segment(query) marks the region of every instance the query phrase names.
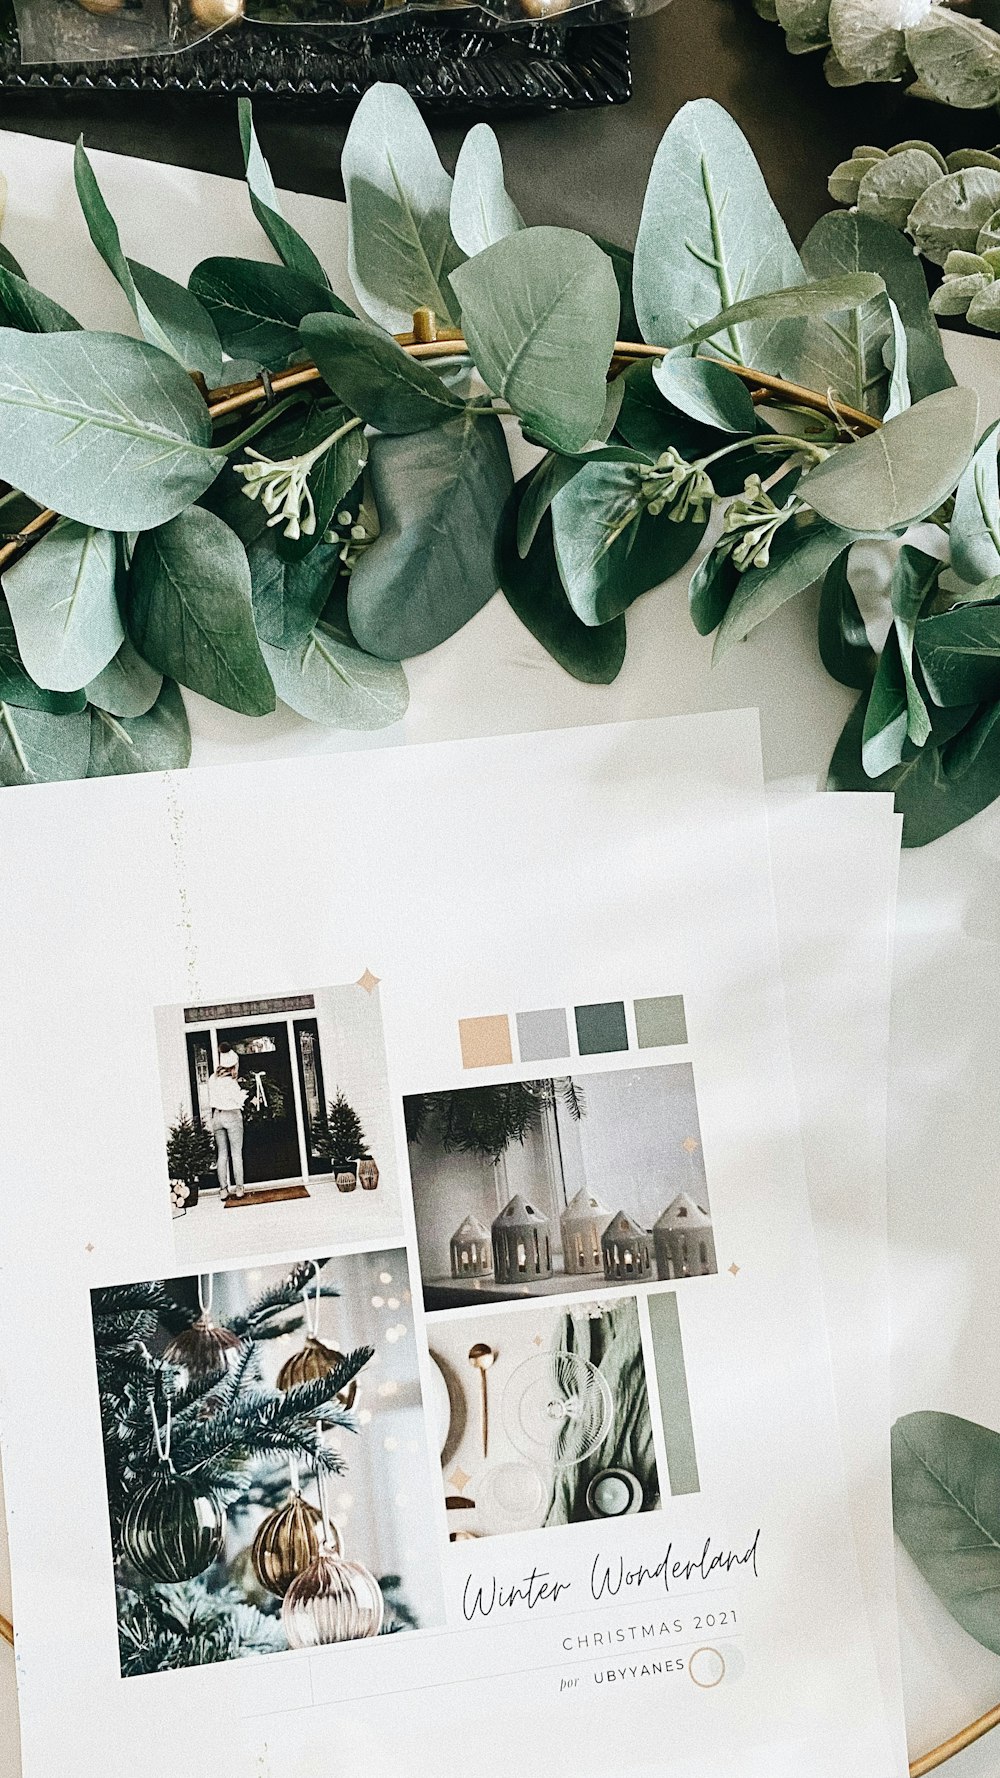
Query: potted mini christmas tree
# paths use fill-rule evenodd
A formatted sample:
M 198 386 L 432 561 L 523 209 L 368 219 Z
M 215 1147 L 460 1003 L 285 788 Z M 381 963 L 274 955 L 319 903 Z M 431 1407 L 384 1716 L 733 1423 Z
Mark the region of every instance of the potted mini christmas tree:
M 210 1132 L 190 1118 L 182 1111 L 168 1133 L 167 1150 L 168 1171 L 171 1182 L 180 1182 L 187 1188 L 186 1203 L 190 1208 L 197 1204 L 200 1189 L 215 1182 L 213 1173 L 214 1145 Z
M 358 1115 L 340 1088 L 328 1105 L 326 1123 L 317 1140 L 317 1147 L 320 1153 L 330 1158 L 338 1190 L 346 1192 L 356 1189 L 360 1162 L 371 1162 L 370 1152 L 367 1146 L 364 1132 Z

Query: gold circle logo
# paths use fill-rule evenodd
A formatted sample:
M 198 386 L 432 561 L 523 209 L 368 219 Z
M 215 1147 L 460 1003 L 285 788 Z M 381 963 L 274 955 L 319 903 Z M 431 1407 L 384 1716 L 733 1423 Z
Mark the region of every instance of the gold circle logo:
M 707 1644 L 696 1649 L 689 1658 L 688 1669 L 691 1680 L 702 1689 L 712 1689 L 721 1683 L 726 1671 L 725 1661 L 720 1651 Z M 708 1657 L 699 1664 L 707 1676 L 700 1677 L 694 1668 L 700 1657 Z

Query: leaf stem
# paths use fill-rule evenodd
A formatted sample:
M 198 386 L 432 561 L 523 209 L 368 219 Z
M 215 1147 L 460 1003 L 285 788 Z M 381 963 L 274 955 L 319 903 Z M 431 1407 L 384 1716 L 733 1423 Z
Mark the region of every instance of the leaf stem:
M 233 454 L 242 448 L 283 413 L 287 411 L 302 398 L 296 393 L 294 393 L 270 407 L 235 438 L 225 442 L 226 453 Z

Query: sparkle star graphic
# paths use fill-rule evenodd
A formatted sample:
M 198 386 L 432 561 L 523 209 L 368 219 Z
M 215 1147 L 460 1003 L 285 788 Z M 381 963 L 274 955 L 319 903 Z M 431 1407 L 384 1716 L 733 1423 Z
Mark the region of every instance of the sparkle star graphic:
M 358 980 L 356 984 L 370 994 L 379 983 L 381 978 L 377 977 L 370 969 L 366 968 L 363 974 Z
M 728 1269 L 731 1275 L 735 1278 L 742 1268 L 734 1261 Z
M 458 1493 L 462 1493 L 465 1488 L 471 1479 L 470 1475 L 460 1468 L 456 1468 L 448 1478 L 449 1484 L 455 1488 Z

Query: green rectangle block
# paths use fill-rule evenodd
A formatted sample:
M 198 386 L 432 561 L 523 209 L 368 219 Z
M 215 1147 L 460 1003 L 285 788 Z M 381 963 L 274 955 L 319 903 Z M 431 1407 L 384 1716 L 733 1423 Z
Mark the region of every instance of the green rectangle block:
M 651 1327 L 659 1404 L 666 1453 L 671 1496 L 701 1492 L 677 1299 L 675 1292 L 650 1293 L 647 1299 Z
M 638 1047 L 642 1049 L 688 1044 L 683 995 L 674 995 L 641 999 L 634 1001 Z

